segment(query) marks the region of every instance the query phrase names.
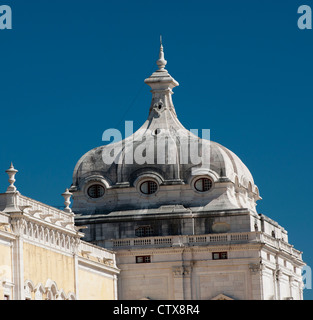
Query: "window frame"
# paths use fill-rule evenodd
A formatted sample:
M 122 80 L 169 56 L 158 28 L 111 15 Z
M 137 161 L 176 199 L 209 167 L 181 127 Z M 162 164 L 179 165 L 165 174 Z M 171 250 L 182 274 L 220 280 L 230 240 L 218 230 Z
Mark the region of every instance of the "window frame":
M 151 263 L 151 256 L 149 255 L 146 255 L 142 256 L 136 256 L 136 263 Z M 142 261 L 139 261 L 139 259 L 141 259 L 142 257 Z
M 89 198 L 94 199 L 99 199 L 103 197 L 105 195 L 106 189 L 102 184 L 98 183 L 94 183 L 89 186 L 88 186 L 87 190 L 87 194 Z M 94 187 L 98 187 L 100 188 L 99 190 L 103 189 L 103 194 L 99 196 L 97 196 L 95 197 L 90 195 L 90 189 L 92 188 L 96 188 Z M 102 193 L 97 190 L 96 194 L 100 194 Z
M 144 226 L 140 226 L 136 227 L 135 232 L 135 236 L 138 237 L 149 237 L 154 235 L 154 230 L 152 226 L 150 225 L 142 225 Z M 143 230 L 143 232 L 140 231 Z M 137 234 L 140 233 L 142 234 Z
M 200 193 L 205 193 L 211 190 L 212 190 L 213 186 L 213 180 L 208 177 L 200 177 L 196 179 L 193 182 L 193 186 L 196 191 Z M 202 190 L 198 189 L 196 186 L 196 185 L 201 179 L 202 186 Z M 210 185 L 209 189 L 205 190 L 205 182 L 208 181 Z
M 155 194 L 156 194 L 159 188 L 159 186 L 157 182 L 151 179 L 152 180 L 148 179 L 150 180 L 145 180 L 140 183 L 139 188 L 140 191 L 143 195 L 148 196 Z M 147 184 L 147 186 L 148 192 L 144 192 L 142 189 L 143 185 L 144 185 Z M 151 184 L 154 184 L 153 189 L 155 186 L 155 191 L 151 192 L 151 188 L 152 190 Z
M 222 251 L 220 252 L 212 252 L 212 260 L 224 260 L 228 259 L 228 252 L 226 251 Z M 218 255 L 217 259 L 216 257 L 215 259 L 215 255 Z

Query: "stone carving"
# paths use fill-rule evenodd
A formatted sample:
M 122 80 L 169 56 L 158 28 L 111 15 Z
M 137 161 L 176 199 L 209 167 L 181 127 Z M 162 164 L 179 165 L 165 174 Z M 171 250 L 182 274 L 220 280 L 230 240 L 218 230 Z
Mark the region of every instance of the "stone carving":
M 157 116 L 159 117 L 164 110 L 164 104 L 162 100 L 160 98 L 159 102 L 158 102 L 153 105 L 153 109 Z
M 263 264 L 262 263 L 262 262 L 258 263 L 254 263 L 256 264 L 251 263 L 249 266 L 250 271 L 254 274 L 261 272 L 264 268 Z
M 189 266 L 174 266 L 172 269 L 174 277 L 176 277 L 189 276 L 191 271 L 191 267 Z

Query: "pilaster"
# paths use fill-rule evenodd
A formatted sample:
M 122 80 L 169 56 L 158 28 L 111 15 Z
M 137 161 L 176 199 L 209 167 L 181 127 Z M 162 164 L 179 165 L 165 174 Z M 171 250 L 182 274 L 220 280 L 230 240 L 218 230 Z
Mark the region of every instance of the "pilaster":
M 187 266 L 183 265 L 184 266 L 174 266 L 172 269 L 173 275 L 173 279 L 174 299 L 177 300 L 190 300 L 191 298 L 191 266 Z
M 254 300 L 262 300 L 264 299 L 263 286 L 262 271 L 264 267 L 262 263 L 260 262 L 258 263 L 252 263 L 249 265 L 251 280 L 251 289 L 252 297 L 250 297 Z

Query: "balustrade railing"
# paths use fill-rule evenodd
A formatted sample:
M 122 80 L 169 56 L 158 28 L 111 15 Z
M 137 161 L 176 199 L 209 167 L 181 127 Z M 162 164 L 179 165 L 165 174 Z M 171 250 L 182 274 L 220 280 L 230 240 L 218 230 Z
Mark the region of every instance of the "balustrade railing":
M 170 246 L 174 244 L 190 244 L 190 245 L 202 243 L 210 243 L 237 242 L 252 240 L 256 239 L 255 233 L 237 233 L 221 234 L 197 235 L 187 236 L 189 235 L 174 236 L 154 237 L 136 238 L 122 239 L 112 240 L 114 249 L 116 247 L 138 246 L 161 245 L 165 245 Z
M 54 207 L 47 205 L 33 199 L 26 197 L 22 195 L 19 195 L 19 206 L 30 206 L 32 211 L 33 210 L 37 210 L 43 215 L 49 215 L 52 219 L 56 219 L 57 218 L 65 222 L 67 221 L 70 222 L 72 221 L 72 214 L 66 212 L 58 209 Z
M 264 243 L 272 246 L 276 248 L 287 252 L 301 259 L 301 252 L 293 248 L 293 246 L 285 242 L 280 239 L 276 239 L 268 235 L 261 232 L 241 232 L 237 233 L 210 234 L 202 235 L 187 235 L 165 236 L 138 238 L 133 238 L 112 240 L 113 249 L 123 248 L 137 246 L 151 247 L 156 246 L 167 247 L 183 245 L 191 246 L 200 245 L 205 245 L 247 243 Z

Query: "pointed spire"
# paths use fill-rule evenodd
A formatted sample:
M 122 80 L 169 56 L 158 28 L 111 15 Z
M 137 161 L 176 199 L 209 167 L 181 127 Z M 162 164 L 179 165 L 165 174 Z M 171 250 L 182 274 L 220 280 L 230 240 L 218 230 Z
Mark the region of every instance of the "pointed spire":
M 159 71 L 163 71 L 167 63 L 167 62 L 164 58 L 164 54 L 162 42 L 162 37 L 160 34 L 160 44 L 159 59 L 157 60 L 157 64 L 159 68 Z
M 160 44 L 159 59 L 157 60 L 158 70 L 152 73 L 152 75 L 143 81 L 151 87 L 152 97 L 149 113 L 153 116 L 156 107 L 160 106 L 160 102 L 163 104 L 164 108 L 170 110 L 176 118 L 176 113 L 174 107 L 171 96 L 173 94 L 172 89 L 180 84 L 168 73 L 168 72 L 165 68 L 167 62 L 164 58 L 164 54 L 162 40 L 162 36 L 160 36 Z
M 15 180 L 16 182 L 15 178 L 15 174 L 19 171 L 15 169 L 12 162 L 11 163 L 10 167 L 9 169 L 5 171 L 8 175 L 9 176 L 9 180 L 8 180 L 10 184 L 10 185 L 7 190 L 7 192 L 15 192 L 17 190 L 15 186 L 14 185 Z

